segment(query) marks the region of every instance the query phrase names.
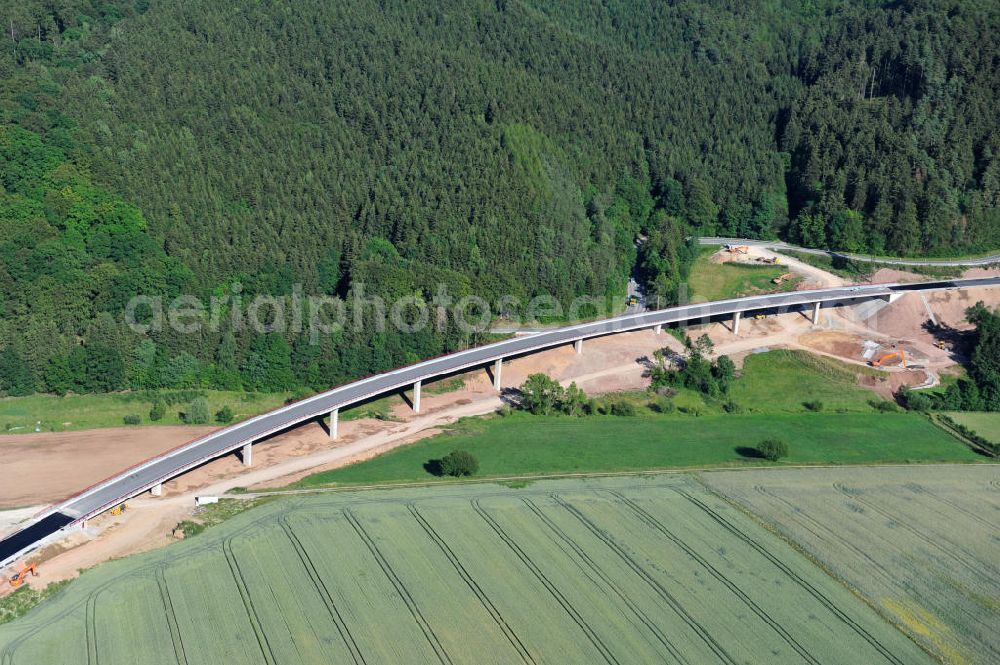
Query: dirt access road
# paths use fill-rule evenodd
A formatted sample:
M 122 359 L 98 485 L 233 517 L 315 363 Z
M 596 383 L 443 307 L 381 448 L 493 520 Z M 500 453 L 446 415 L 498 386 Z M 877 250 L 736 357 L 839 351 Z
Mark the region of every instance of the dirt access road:
M 106 560 L 170 543 L 172 527 L 192 513 L 195 495 L 219 495 L 235 487 L 272 487 L 291 482 L 307 474 L 348 464 L 433 434 L 459 418 L 492 412 L 501 403 L 484 371 L 467 373 L 462 390 L 436 395 L 424 391 L 424 414 L 414 415 L 402 401 L 394 408 L 391 422 L 369 419 L 340 422 L 341 439 L 331 443 L 319 425 L 308 425 L 254 446 L 254 468 L 245 469 L 234 456 L 218 459 L 164 485 L 164 497 L 140 497 L 130 502 L 130 511 L 122 517 L 103 516 L 91 521 L 88 529 L 41 553 L 45 571 L 38 584 L 74 576 L 80 570 Z M 180 444 L 199 435 L 192 427 L 144 428 L 141 433 L 125 429 L 0 437 L 0 446 L 17 445 L 22 465 L 18 467 L 17 484 L 0 485 L 0 500 L 9 506 L 44 504 L 82 489 L 113 471 Z M 743 357 L 760 348 L 807 348 L 839 358 L 837 351 L 810 347 L 807 335 L 822 329 L 892 340 L 892 335 L 876 328 L 883 325 L 919 333 L 929 314 L 917 294 L 911 294 L 878 311 L 878 319 L 860 317 L 855 309 L 827 309 L 818 328 L 799 313 L 743 322 L 740 335 L 733 335 L 727 323 L 716 323 L 691 329 L 693 337 L 707 332 L 716 344 L 716 353 L 731 355 L 739 365 Z M 680 351 L 681 345 L 671 335 L 640 331 L 587 341 L 583 355 L 566 346 L 504 364 L 503 385 L 518 386 L 531 373 L 544 372 L 566 383 L 574 381 L 590 394 L 645 388 L 641 359 L 664 345 Z M 1000 305 L 1000 292 L 987 290 L 974 294 L 943 294 L 929 306 L 943 325 L 963 326 L 964 307 L 981 297 L 992 305 Z M 33 511 L 0 513 L 0 533 Z M 62 460 L 87 458 L 87 472 Z M 947 352 L 941 352 L 940 364 L 954 364 Z M 822 284 L 835 284 L 836 276 L 827 276 Z

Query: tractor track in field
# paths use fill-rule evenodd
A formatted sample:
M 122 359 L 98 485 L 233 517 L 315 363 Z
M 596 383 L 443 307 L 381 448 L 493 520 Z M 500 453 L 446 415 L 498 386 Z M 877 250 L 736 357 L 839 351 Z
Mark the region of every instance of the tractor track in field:
M 833 483 L 833 489 L 842 495 L 866 506 L 884 518 L 894 522 L 924 543 L 932 546 L 940 552 L 963 566 L 976 577 L 984 577 L 984 566 L 994 572 L 994 577 L 1000 577 L 1000 573 L 989 563 L 981 560 L 961 546 L 941 536 L 951 547 L 946 547 L 938 542 L 936 537 L 931 537 L 906 520 L 887 509 L 877 505 L 872 501 L 861 497 L 860 493 L 854 491 L 840 483 Z M 987 578 L 987 582 L 993 581 Z
M 824 535 L 838 542 L 865 562 L 866 566 L 878 572 L 882 578 L 892 586 L 895 577 L 880 563 L 874 559 L 866 552 L 832 529 L 818 520 L 813 516 L 783 497 L 757 484 L 753 489 L 758 493 L 768 498 L 779 502 L 788 508 L 793 521 L 798 523 L 807 531 L 822 542 Z
M 408 503 L 407 508 L 428 537 L 433 541 L 456 570 L 465 583 L 476 597 L 524 662 L 529 665 L 534 665 L 536 661 L 514 630 L 508 623 L 499 610 L 489 597 L 463 565 L 461 561 L 447 543 L 428 522 L 413 503 Z
M 949 499 L 948 499 L 917 483 L 907 483 L 904 487 L 914 493 L 931 497 L 940 502 L 951 507 L 955 510 L 965 515 L 974 521 L 982 525 L 995 531 L 1000 531 L 1000 525 L 993 523 L 970 510 Z
M 0 665 L 14 665 L 14 659 L 18 648 L 40 632 L 50 629 L 52 625 L 83 608 L 84 613 L 84 639 L 89 640 L 87 621 L 88 606 L 92 598 L 122 580 L 132 576 L 138 576 L 141 571 L 136 571 L 131 575 L 106 581 L 90 592 L 87 597 L 69 606 L 42 624 L 36 625 L 25 633 L 8 642 L 0 653 Z
M 515 555 L 542 584 L 550 594 L 563 608 L 572 620 L 581 629 L 592 644 L 610 665 L 621 665 L 616 657 L 599 636 L 572 604 L 526 553 L 491 515 L 481 506 L 478 497 L 471 501 L 471 505 L 476 512 L 499 537 Z
M 158 587 L 168 625 L 168 629 L 178 665 L 188 665 L 188 661 L 184 647 L 182 638 L 174 607 L 169 592 L 169 588 L 166 582 L 164 574 L 164 566 L 160 565 L 155 569 L 155 580 Z
M 824 534 L 840 544 L 859 557 L 870 571 L 877 572 L 887 589 L 899 588 L 900 582 L 897 576 L 890 573 L 886 567 L 839 533 L 821 522 L 804 510 L 787 499 L 763 486 L 755 485 L 753 489 L 761 495 L 784 504 L 789 509 L 788 518 L 818 539 L 817 543 L 823 542 Z M 972 612 L 964 605 L 955 603 L 953 607 L 971 622 L 980 625 L 986 630 L 992 630 L 992 625 L 984 621 L 982 617 Z M 893 550 L 905 557 L 906 551 L 890 544 L 889 549 Z M 797 543 L 797 539 L 786 533 L 785 538 Z M 754 513 L 750 506 L 743 506 Z M 776 525 L 776 520 L 767 520 Z M 833 576 L 843 578 L 843 574 Z M 813 558 L 817 555 L 809 553 Z
M 223 553 L 231 572 L 233 580 L 237 587 L 264 660 L 270 665 L 277 665 L 277 659 L 263 628 L 263 624 L 252 601 L 246 581 L 232 548 L 232 537 L 223 540 L 222 546 Z
M 725 587 L 741 602 L 766 624 L 797 653 L 807 662 L 813 665 L 820 665 L 819 661 L 782 626 L 736 584 L 694 549 L 647 511 L 631 499 L 615 490 L 607 490 L 617 501 L 639 518 L 640 522 L 660 533 L 672 542 Z
M 672 489 L 705 513 L 717 523 L 763 556 L 805 591 L 811 595 L 846 625 L 869 644 L 889 662 L 895 665 L 906 665 L 902 661 L 861 625 L 842 610 L 819 589 L 789 567 L 754 538 L 743 531 L 704 502 L 681 489 L 674 487 Z
M 721 660 L 729 665 L 739 664 L 712 635 L 709 631 L 687 612 L 679 601 L 655 578 L 612 538 L 608 535 L 573 505 L 569 503 L 556 494 L 550 494 L 552 498 L 586 527 L 590 532 L 607 546 L 643 580 L 675 613 L 706 645 Z
M 98 597 L 106 589 L 102 589 L 89 595 L 85 607 L 85 632 L 87 655 L 87 661 L 89 665 L 99 665 L 99 657 L 97 643 L 96 614 Z
M 592 559 L 582 547 L 567 534 L 528 498 L 524 497 L 522 501 L 552 533 L 556 536 L 574 553 L 578 560 L 584 563 L 629 609 L 636 617 L 654 636 L 674 659 L 682 665 L 690 665 L 690 662 L 664 634 L 656 624 L 643 612 L 641 608 L 620 589 L 596 561 Z
M 342 639 L 349 651 L 356 665 L 367 665 L 365 658 L 347 624 L 336 605 L 333 598 L 317 570 L 311 557 L 292 527 L 288 522 L 287 515 L 281 515 L 278 520 L 281 527 L 303 565 L 312 583 L 325 606 Z
M 777 501 L 788 507 L 790 520 L 796 523 L 815 537 L 822 539 L 824 534 L 840 544 L 859 557 L 871 571 L 877 572 L 883 583 L 888 589 L 899 588 L 899 581 L 898 576 L 891 573 L 883 564 L 872 558 L 870 554 L 858 547 L 852 542 L 818 520 L 810 514 L 783 497 L 762 486 L 756 485 L 753 490 L 764 496 Z M 988 630 L 993 628 L 979 616 L 960 604 L 955 604 L 955 609 L 973 623 L 981 625 Z M 905 558 L 907 553 L 901 548 L 892 544 L 886 547 Z M 795 540 L 790 534 L 785 537 L 795 542 Z M 817 528 L 810 528 L 809 524 L 813 524 Z
M 444 648 L 429 622 L 423 615 L 419 607 L 406 587 L 391 566 L 372 538 L 364 529 L 354 514 L 350 509 L 344 508 L 341 512 L 371 553 L 387 578 L 399 594 L 415 620 L 423 632 L 431 647 L 443 665 L 453 665 L 453 661 Z

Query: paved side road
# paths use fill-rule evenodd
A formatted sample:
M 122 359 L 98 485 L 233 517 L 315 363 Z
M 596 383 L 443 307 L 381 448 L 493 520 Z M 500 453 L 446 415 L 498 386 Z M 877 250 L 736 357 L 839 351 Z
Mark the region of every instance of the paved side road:
M 674 323 L 701 321 L 752 311 L 795 311 L 818 305 L 840 305 L 886 297 L 911 291 L 949 289 L 1000 285 L 1000 277 L 905 284 L 887 284 L 839 287 L 739 298 L 622 315 L 613 318 L 555 329 L 533 335 L 513 338 L 443 356 L 349 383 L 216 431 L 124 471 L 39 514 L 35 521 L 0 542 L 0 565 L 4 565 L 67 528 L 210 460 L 298 424 L 321 418 L 332 411 L 411 386 L 418 382 L 472 368 L 485 366 L 495 361 L 582 341 L 589 338 Z
M 875 263 L 884 265 L 942 267 L 983 267 L 993 265 L 1000 265 L 1000 254 L 978 258 L 956 259 L 922 259 L 882 258 L 835 251 L 801 247 L 780 241 L 714 237 L 699 237 L 699 244 L 706 245 L 750 245 L 777 250 L 786 249 L 810 254 L 842 258 L 860 262 Z

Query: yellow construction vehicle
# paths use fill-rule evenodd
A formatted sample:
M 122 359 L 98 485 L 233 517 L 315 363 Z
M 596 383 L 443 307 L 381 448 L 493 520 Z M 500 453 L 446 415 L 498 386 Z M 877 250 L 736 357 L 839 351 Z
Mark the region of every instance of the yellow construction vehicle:
M 880 367 L 888 360 L 895 357 L 899 357 L 903 368 L 907 368 L 905 350 L 899 350 L 884 355 L 870 363 L 872 367 Z
M 762 313 L 757 313 L 752 316 L 756 320 L 761 320 L 765 318 L 765 315 Z
M 950 344 L 943 340 L 937 340 L 934 344 L 936 347 L 942 350 L 950 351 L 952 348 Z
M 119 504 L 114 507 L 109 511 L 112 516 L 116 516 L 121 515 L 127 511 L 128 507 L 127 501 Z
M 24 582 L 29 573 L 33 576 L 37 577 L 38 575 L 36 565 L 32 563 L 24 566 L 9 579 L 10 586 L 14 588 L 20 587 Z

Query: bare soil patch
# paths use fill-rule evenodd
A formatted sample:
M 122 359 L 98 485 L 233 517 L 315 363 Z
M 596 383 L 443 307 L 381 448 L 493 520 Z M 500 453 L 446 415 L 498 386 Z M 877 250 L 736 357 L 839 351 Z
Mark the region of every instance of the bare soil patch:
M 27 434 L 0 436 L 0 452 L 4 460 L 4 478 L 0 486 L 0 509 L 50 503 L 60 500 L 105 479 L 115 473 L 212 431 L 215 427 L 164 426 L 139 428 L 113 428 L 71 432 Z

